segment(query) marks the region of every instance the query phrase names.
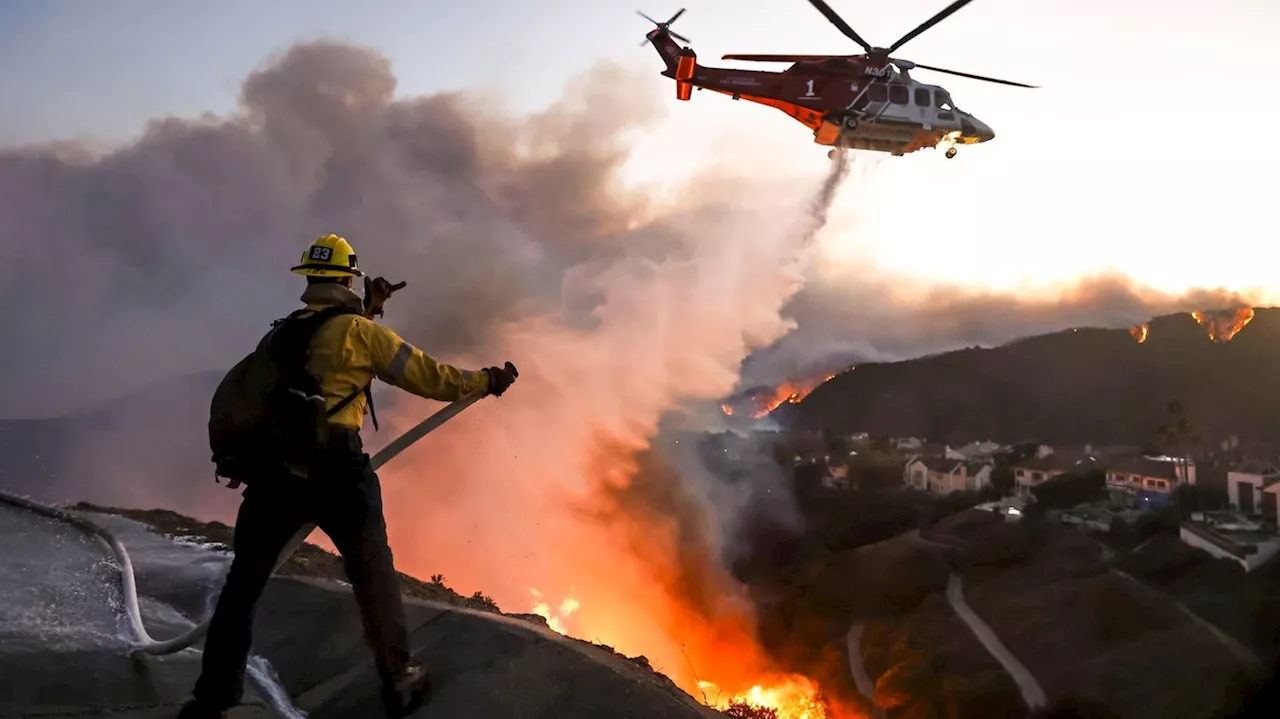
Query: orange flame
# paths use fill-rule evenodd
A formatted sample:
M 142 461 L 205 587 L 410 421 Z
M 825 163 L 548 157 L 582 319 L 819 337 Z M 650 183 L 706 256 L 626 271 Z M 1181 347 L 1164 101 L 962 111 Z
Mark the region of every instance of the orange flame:
M 1144 323 L 1133 327 L 1129 331 L 1130 333 L 1138 343 L 1143 343 L 1149 338 L 1149 325 Z
M 751 396 L 750 416 L 758 420 L 768 415 L 784 403 L 800 403 L 820 385 L 834 378 L 837 373 L 831 373 L 816 379 L 800 380 L 789 380 L 770 390 Z M 725 415 L 734 416 L 736 411 L 732 405 L 722 403 L 721 408 Z
M 819 686 L 801 675 L 787 675 L 771 678 L 767 686 L 758 684 L 726 698 L 715 683 L 704 681 L 697 682 L 707 704 L 722 711 L 729 709 L 733 704 L 743 704 L 771 709 L 775 711 L 777 719 L 838 719 L 837 715 L 829 713 L 819 698 Z
M 1256 313 L 1254 309 L 1249 307 L 1232 310 L 1202 311 L 1196 311 L 1189 313 L 1206 330 L 1211 341 L 1222 343 L 1232 340 L 1254 317 Z
M 802 381 L 785 382 L 776 388 L 772 393 L 757 400 L 752 417 L 759 418 L 766 416 L 783 403 L 799 403 L 821 384 L 836 376 L 832 374 L 815 381 Z

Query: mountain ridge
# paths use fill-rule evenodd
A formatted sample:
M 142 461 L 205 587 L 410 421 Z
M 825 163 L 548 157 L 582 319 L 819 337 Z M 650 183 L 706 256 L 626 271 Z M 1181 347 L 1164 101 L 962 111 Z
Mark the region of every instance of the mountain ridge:
M 1169 400 L 1178 399 L 1207 439 L 1220 440 L 1236 434 L 1242 441 L 1269 441 L 1280 438 L 1280 374 L 1272 368 L 1280 356 L 1280 308 L 1260 308 L 1232 339 L 1210 340 L 1210 331 L 1189 312 L 1160 316 L 1141 326 L 1146 331 L 1081 327 L 1019 339 L 991 348 L 969 347 L 898 362 L 860 364 L 820 385 L 802 400 L 782 409 L 781 418 L 801 429 L 927 437 L 935 441 L 961 442 L 992 438 L 1010 441 L 1032 438 L 1048 442 L 1108 442 L 1141 444 L 1153 440 Z

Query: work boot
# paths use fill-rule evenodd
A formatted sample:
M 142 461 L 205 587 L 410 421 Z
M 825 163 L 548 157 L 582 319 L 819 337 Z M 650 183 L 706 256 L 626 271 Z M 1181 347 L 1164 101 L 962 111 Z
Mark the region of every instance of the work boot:
M 227 711 L 213 707 L 208 704 L 193 699 L 184 704 L 177 715 L 177 719 L 225 719 L 227 715 Z
M 425 668 L 419 660 L 410 660 L 407 666 L 392 680 L 384 682 L 382 693 L 384 708 L 389 719 L 398 719 L 410 715 L 423 705 L 429 691 L 429 678 Z

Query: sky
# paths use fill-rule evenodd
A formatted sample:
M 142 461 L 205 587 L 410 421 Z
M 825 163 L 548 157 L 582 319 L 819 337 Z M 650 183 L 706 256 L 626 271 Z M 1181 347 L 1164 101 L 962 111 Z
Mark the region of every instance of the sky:
M 838 199 L 823 246 L 828 276 L 858 272 L 869 264 L 903 276 L 905 293 L 942 281 L 1002 291 L 1046 292 L 1089 273 L 1116 271 L 1167 292 L 1202 286 L 1245 290 L 1266 301 L 1277 294 L 1271 270 L 1280 259 L 1267 191 L 1280 153 L 1264 119 L 1280 115 L 1280 96 L 1268 84 L 1279 73 L 1280 5 L 1266 0 L 1225 0 L 1215 3 L 978 0 L 902 48 L 902 58 L 1037 84 L 1040 90 L 1012 88 L 917 71 L 922 80 L 944 84 L 961 107 L 994 127 L 997 138 L 945 162 L 937 150 L 865 161 L 876 178 Z M 652 76 L 642 93 L 665 82 L 651 48 L 638 46 L 649 26 L 634 10 L 665 19 L 678 7 L 614 2 L 483 0 L 448 5 L 390 0 L 376 4 L 329 0 L 257 2 L 8 0 L 0 5 L 0 68 L 0 106 L 21 109 L 0 114 L 0 147 L 72 138 L 110 144 L 133 139 L 153 117 L 233 113 L 243 77 L 295 42 L 328 37 L 368 46 L 391 59 L 400 97 L 450 90 L 481 92 L 503 107 L 522 112 L 546 106 L 570 83 L 593 82 L 592 64 L 607 59 Z M 806 129 L 772 109 L 730 102 L 721 96 L 698 95 L 687 105 L 668 96 L 666 124 L 641 140 L 634 176 L 649 179 L 729 158 L 746 172 L 819 173 L 824 154 Z M 725 52 L 851 52 L 856 48 L 803 0 L 698 0 L 676 25 L 709 65 Z M 839 0 L 832 5 L 872 43 L 888 44 L 944 5 L 932 0 L 868 3 Z
M 906 276 L 1011 290 L 1050 287 L 1084 273 L 1117 270 L 1164 290 L 1224 286 L 1270 294 L 1270 269 L 1279 258 L 1266 190 L 1280 154 L 1263 118 L 1280 115 L 1280 96 L 1269 85 L 1280 72 L 1280 54 L 1268 50 L 1280 37 L 1280 5 L 1266 0 L 1225 0 L 1215 3 L 979 0 L 908 44 L 899 54 L 908 59 L 1041 85 L 1041 90 L 1016 89 L 917 71 L 923 80 L 945 84 L 960 106 L 996 128 L 996 140 L 944 162 L 936 150 L 876 163 L 877 182 L 838 203 L 826 247 L 833 272 L 871 262 Z M 329 37 L 370 46 L 391 59 L 401 96 L 462 89 L 489 93 L 513 110 L 539 109 L 600 58 L 657 74 L 661 68 L 650 48 L 637 47 L 648 27 L 629 2 L 474 0 L 464 5 L 389 0 L 375 5 L 335 0 L 257 2 L 10 0 L 0 4 L 0 67 L 19 69 L 0 74 L 0 106 L 21 109 L 0 115 L 0 146 L 73 138 L 109 143 L 134 137 L 151 117 L 233 113 L 245 74 L 294 42 Z M 695 164 L 712 153 L 745 145 L 770 148 L 770 172 L 800 172 L 823 159 L 807 130 L 773 110 L 701 95 L 686 105 L 668 102 L 677 142 L 663 141 L 671 156 L 649 168 L 649 175 Z M 722 0 L 698 0 L 677 24 L 708 65 L 725 52 L 849 52 L 854 46 L 802 0 L 762 0 L 748 5 Z M 941 2 L 860 3 L 841 0 L 832 5 L 872 43 L 888 44 L 941 7 Z M 638 8 L 665 19 L 678 8 L 659 4 Z

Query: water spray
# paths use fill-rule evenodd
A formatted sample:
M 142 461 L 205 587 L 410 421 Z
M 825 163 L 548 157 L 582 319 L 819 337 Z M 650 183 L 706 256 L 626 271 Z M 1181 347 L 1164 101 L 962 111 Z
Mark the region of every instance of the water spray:
M 186 633 L 166 640 L 156 640 L 149 635 L 142 621 L 134 569 L 128 551 L 114 534 L 97 524 L 81 516 L 60 508 L 42 504 L 26 498 L 0 491 L 0 502 L 28 510 L 72 525 L 95 539 L 116 558 L 120 568 L 120 579 L 129 625 L 134 638 L 132 654 L 169 655 L 194 645 L 207 634 L 210 618 L 206 619 Z M 371 458 L 371 464 L 375 470 L 479 400 L 485 394 L 477 393 L 472 396 L 452 403 L 433 414 L 394 440 Z M 273 575 L 303 543 L 317 525 L 307 524 L 299 530 L 281 552 L 273 570 Z

